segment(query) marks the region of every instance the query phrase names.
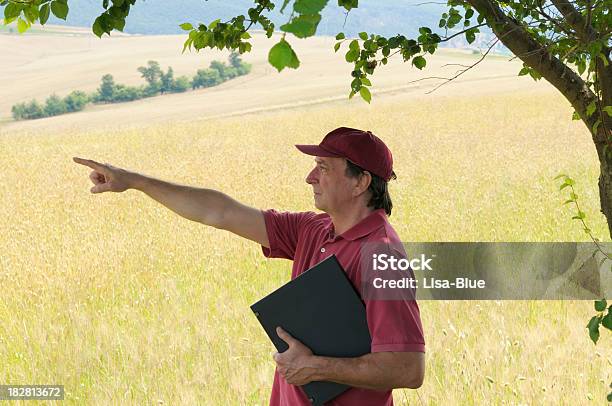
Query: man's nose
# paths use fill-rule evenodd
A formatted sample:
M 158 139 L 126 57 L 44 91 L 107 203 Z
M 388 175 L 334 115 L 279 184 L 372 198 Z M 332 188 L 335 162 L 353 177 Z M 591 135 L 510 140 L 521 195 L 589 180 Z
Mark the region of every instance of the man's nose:
M 311 184 L 316 183 L 318 180 L 318 172 L 317 168 L 313 168 L 305 179 L 306 183 Z

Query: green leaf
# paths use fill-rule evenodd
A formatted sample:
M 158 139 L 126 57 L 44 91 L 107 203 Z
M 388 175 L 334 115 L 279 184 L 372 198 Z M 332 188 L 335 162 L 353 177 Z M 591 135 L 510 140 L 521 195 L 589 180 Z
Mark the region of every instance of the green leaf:
M 567 177 L 567 175 L 562 173 L 559 174 L 552 179 L 555 180 L 556 180 L 563 177 Z
M 6 20 L 12 20 L 16 18 L 21 14 L 22 6 L 15 3 L 10 3 L 5 7 L 4 12 L 4 16 Z
M 247 32 L 243 32 L 240 36 L 241 39 L 250 39 L 251 37 L 251 35 Z
M 294 34 L 297 38 L 304 38 L 312 36 L 316 33 L 317 26 L 321 19 L 321 15 L 317 14 L 311 15 L 299 15 L 298 17 L 294 17 L 290 22 L 281 26 L 280 28 L 282 31 Z
M 360 78 L 363 85 L 366 86 L 371 86 L 371 82 L 368 78 L 364 77 Z
M 606 106 L 601 109 L 609 115 L 607 116 L 611 116 L 612 118 L 612 106 Z
M 612 330 L 612 311 L 611 313 L 610 309 L 605 317 L 603 317 L 602 322 L 601 324 L 606 328 L 610 330 Z
M 360 89 L 360 95 L 366 102 L 370 103 L 371 101 L 371 95 L 370 91 L 367 87 L 363 86 Z
M 180 24 L 180 28 L 186 31 L 189 31 L 193 29 L 193 25 L 190 23 L 182 23 L 184 24 Z
M 562 204 L 566 205 L 565 204 L 576 202 L 574 200 L 570 199 L 568 200 L 567 200 Z
M 67 2 L 64 2 L 60 0 L 56 0 L 52 2 L 51 3 L 51 10 L 54 15 L 58 18 L 65 20 L 69 11 L 69 8 Z
M 297 13 L 302 14 L 317 14 L 324 9 L 327 4 L 329 0 L 296 0 L 293 8 Z
M 581 220 L 583 220 L 586 216 L 586 214 L 584 212 L 580 211 L 579 210 L 577 215 L 572 217 L 572 219 Z
M 594 123 L 593 128 L 593 133 L 597 133 L 598 128 L 601 123 L 601 120 L 599 119 Z
M 359 35 L 360 38 L 365 41 L 366 40 L 368 39 L 368 34 L 365 32 L 360 32 Z
M 114 28 L 122 32 L 125 26 L 125 19 L 121 18 L 122 19 L 115 19 L 114 22 Z
M 220 19 L 217 19 L 213 21 L 208 25 L 208 30 L 212 30 L 220 23 Z
M 572 115 L 572 120 L 580 120 L 581 118 L 578 113 L 579 112 L 574 111 Z
M 589 330 L 589 335 L 592 341 L 596 344 L 598 340 L 600 335 L 599 330 L 599 325 L 600 317 L 598 316 L 593 316 L 587 325 L 587 327 Z
M 586 109 L 586 113 L 587 117 L 589 117 L 595 112 L 596 108 L 596 103 L 593 101 L 588 105 Z
M 39 19 L 39 11 L 37 6 L 35 4 L 24 9 L 24 14 L 27 20 L 30 25 Z
M 341 32 L 337 34 L 335 38 L 336 40 L 340 40 L 345 39 L 345 34 Z
M 426 66 L 426 59 L 421 56 L 417 56 L 413 58 L 412 63 L 414 66 L 420 70 Z
M 346 53 L 345 58 L 345 60 L 350 63 L 353 62 L 354 62 L 359 58 L 360 52 L 357 50 L 351 49 Z
M 606 299 L 602 299 L 594 302 L 594 307 L 596 311 L 601 312 L 605 310 L 607 306 L 607 304 Z
M 358 0 L 338 0 L 338 6 L 344 7 L 347 11 L 349 11 L 354 8 L 358 8 Z
M 567 176 L 564 182 L 560 187 L 559 190 L 563 190 L 565 187 L 572 186 L 575 184 L 574 180 L 568 177 Z
M 101 38 L 101 37 L 104 33 L 104 31 L 101 25 L 100 21 L 100 17 L 97 17 L 92 26 L 92 30 L 95 35 Z
M 17 23 L 17 28 L 19 33 L 24 33 L 28 28 L 29 27 L 27 22 L 20 17 L 19 16 Z
M 268 59 L 269 63 L 273 66 L 280 72 L 286 67 L 295 69 L 295 68 L 299 67 L 299 59 L 290 45 L 283 37 L 279 42 L 272 47 L 269 52 Z
M 193 42 L 193 39 L 191 38 L 187 38 L 187 39 L 184 43 L 183 49 L 182 52 L 183 53 L 185 52 L 188 47 L 191 51 L 191 46 Z
M 334 50 L 336 53 L 339 49 L 341 45 L 341 42 L 339 42 L 335 44 L 334 46 Z
M 50 7 L 48 3 L 46 3 L 41 7 L 40 12 L 39 20 L 41 25 L 43 25 L 47 22 L 50 15 Z
M 284 0 L 283 4 L 280 10 L 281 15 L 284 11 L 286 7 L 290 1 L 291 0 Z
M 442 18 L 442 19 L 439 20 L 439 28 L 443 28 L 446 24 L 446 20 Z
M 469 30 L 465 32 L 466 41 L 467 40 L 469 44 L 473 43 L 475 40 L 475 33 L 473 30 Z

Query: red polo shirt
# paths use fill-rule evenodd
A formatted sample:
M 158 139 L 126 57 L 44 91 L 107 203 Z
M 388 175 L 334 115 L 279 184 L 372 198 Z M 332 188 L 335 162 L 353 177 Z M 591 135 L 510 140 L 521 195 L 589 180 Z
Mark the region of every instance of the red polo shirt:
M 329 215 L 310 212 L 281 212 L 271 209 L 263 212 L 270 248 L 261 247 L 265 256 L 271 258 L 284 258 L 293 260 L 292 279 L 334 253 L 356 289 L 361 292 L 360 259 L 360 243 L 382 243 L 390 247 L 401 243 L 395 231 L 389 223 L 384 209 L 375 210 L 367 217 L 341 235 L 333 235 L 333 224 Z M 373 301 L 365 301 L 368 326 L 372 337 L 371 352 L 391 351 L 396 352 L 425 352 L 425 346 L 418 304 L 413 300 Z M 330 402 L 329 406 L 386 406 L 393 405 L 392 391 L 378 391 L 360 388 L 351 388 Z M 311 405 L 301 387 L 289 384 L 276 370 L 269 406 L 282 406 Z

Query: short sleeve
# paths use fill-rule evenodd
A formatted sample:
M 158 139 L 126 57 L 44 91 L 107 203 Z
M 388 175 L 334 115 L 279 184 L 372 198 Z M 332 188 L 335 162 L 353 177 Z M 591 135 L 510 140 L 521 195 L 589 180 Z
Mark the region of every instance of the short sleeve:
M 425 352 L 425 345 L 419 307 L 415 300 L 374 300 L 370 301 L 366 301 L 366 310 L 369 328 L 372 339 L 371 352 L 383 352 L 387 351 L 400 352 Z
M 273 209 L 262 210 L 263 214 L 268 238 L 270 246 L 269 248 L 262 246 L 262 251 L 265 256 L 269 258 L 283 258 L 293 260 L 298 242 L 300 231 L 304 226 L 307 220 L 311 218 L 317 214 L 313 212 L 279 212 Z
M 362 265 L 361 270 L 362 294 L 366 307 L 367 320 L 372 340 L 371 347 L 371 352 L 383 352 L 387 351 L 400 352 L 425 352 L 425 346 L 423 330 L 418 303 L 415 299 L 416 290 L 407 288 L 397 289 L 377 289 L 373 281 L 378 278 L 400 280 L 407 277 L 415 277 L 411 269 L 408 273 L 404 271 L 394 271 L 390 269 L 381 270 L 373 267 L 373 263 L 369 259 L 376 255 L 379 259 L 384 255 L 398 259 L 407 258 L 404 246 L 398 241 L 384 237 L 369 244 L 361 244 Z

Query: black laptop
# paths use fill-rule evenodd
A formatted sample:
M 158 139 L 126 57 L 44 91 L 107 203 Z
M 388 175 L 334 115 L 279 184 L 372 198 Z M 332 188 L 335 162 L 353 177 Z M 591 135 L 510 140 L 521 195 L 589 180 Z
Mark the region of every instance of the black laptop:
M 285 351 L 289 346 L 275 333 L 278 325 L 313 351 L 315 355 L 334 357 L 358 357 L 370 352 L 371 339 L 368 328 L 364 303 L 351 283 L 335 255 L 332 255 L 265 297 L 251 306 L 253 311 L 279 353 Z M 302 386 L 312 405 L 322 405 L 350 388 L 346 385 L 332 382 L 315 381 Z

